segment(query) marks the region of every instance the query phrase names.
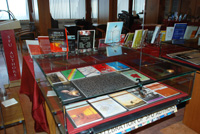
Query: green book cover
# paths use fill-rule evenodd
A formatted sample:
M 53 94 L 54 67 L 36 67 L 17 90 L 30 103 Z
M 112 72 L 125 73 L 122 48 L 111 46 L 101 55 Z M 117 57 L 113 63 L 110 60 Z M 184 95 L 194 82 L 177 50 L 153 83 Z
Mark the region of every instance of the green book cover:
M 82 78 L 86 78 L 85 77 L 79 70 L 75 69 L 71 69 L 69 70 L 61 71 L 61 72 L 69 81 L 78 79 Z
M 138 72 L 134 70 L 128 70 L 130 71 L 125 71 L 121 73 L 124 75 L 135 82 L 137 82 L 136 79 L 140 79 L 142 81 L 150 80 L 151 79 Z

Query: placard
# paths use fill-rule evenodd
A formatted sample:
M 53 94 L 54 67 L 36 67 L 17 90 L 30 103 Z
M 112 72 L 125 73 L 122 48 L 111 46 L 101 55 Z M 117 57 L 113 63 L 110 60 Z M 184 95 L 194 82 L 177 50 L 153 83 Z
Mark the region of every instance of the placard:
M 4 52 L 5 54 L 7 67 L 9 79 L 10 81 L 19 80 L 21 78 L 20 74 L 20 70 L 18 57 L 16 44 L 15 39 L 14 30 L 3 30 L 5 31 L 1 31 L 2 40 L 3 42 Z

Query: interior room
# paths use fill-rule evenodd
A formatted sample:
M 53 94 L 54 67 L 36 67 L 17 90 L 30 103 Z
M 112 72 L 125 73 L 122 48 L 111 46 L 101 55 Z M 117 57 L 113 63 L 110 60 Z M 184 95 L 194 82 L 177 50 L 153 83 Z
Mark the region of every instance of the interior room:
M 0 0 L 0 104 L 0 134 L 98 134 L 193 134 L 200 134 L 200 127 L 199 123 L 200 89 L 199 81 L 200 77 L 200 0 L 61 0 Z

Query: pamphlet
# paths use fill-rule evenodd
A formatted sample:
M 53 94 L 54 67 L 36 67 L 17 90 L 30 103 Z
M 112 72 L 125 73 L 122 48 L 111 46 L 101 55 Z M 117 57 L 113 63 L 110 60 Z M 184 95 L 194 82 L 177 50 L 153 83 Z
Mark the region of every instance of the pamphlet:
M 79 30 L 78 33 L 77 39 L 78 38 L 77 40 L 78 44 L 77 42 L 78 48 L 79 49 L 93 49 L 95 45 L 95 30 Z

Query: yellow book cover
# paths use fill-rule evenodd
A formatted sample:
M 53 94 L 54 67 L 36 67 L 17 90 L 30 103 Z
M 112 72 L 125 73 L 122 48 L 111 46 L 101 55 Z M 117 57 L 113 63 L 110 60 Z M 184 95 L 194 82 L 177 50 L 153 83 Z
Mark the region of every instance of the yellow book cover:
M 140 45 L 140 44 L 142 37 L 142 30 L 136 30 L 135 33 L 133 40 L 132 47 L 135 48 L 139 47 Z
M 166 33 L 165 29 L 164 31 L 163 29 L 160 33 L 161 35 L 161 39 L 160 37 L 161 41 L 165 41 Z

